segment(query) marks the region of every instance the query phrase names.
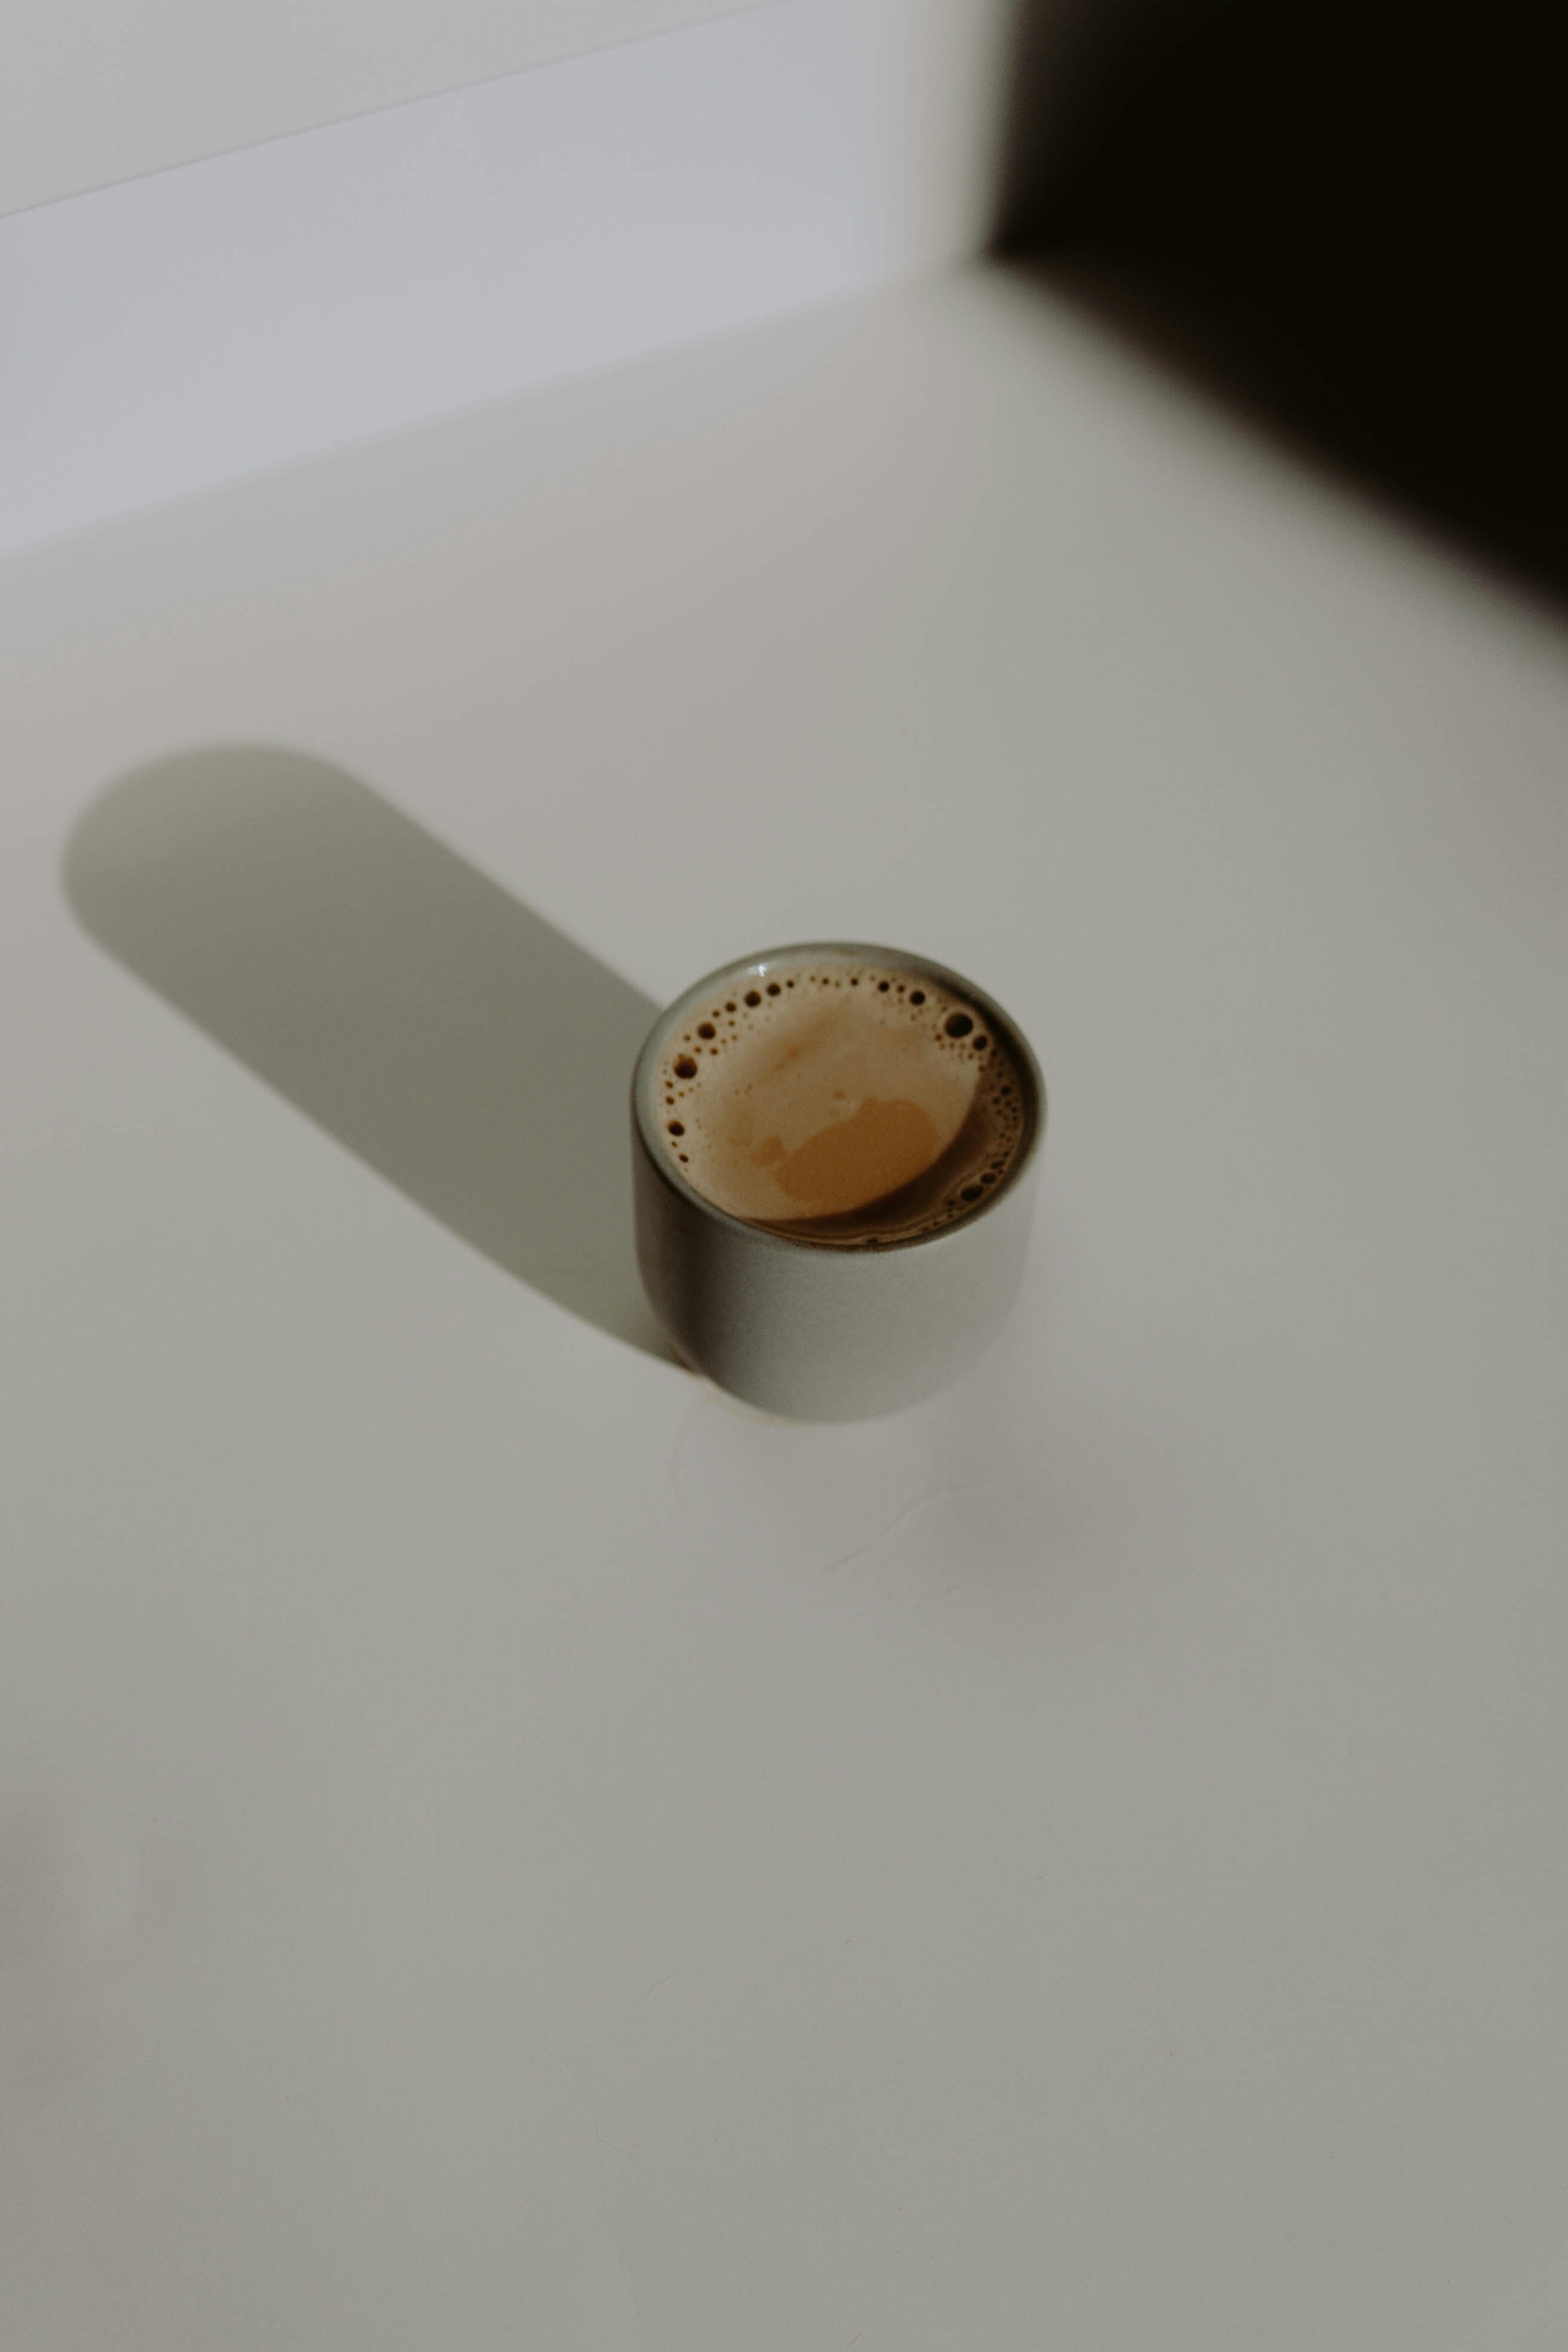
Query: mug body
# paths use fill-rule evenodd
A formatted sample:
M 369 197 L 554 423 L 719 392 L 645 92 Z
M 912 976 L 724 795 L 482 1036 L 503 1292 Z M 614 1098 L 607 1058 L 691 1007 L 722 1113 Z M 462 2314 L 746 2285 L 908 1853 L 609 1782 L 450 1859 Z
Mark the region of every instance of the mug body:
M 956 1376 L 993 1339 L 1016 1291 L 1027 1242 L 1045 1118 L 1044 1086 L 1028 1044 L 999 1005 L 967 981 L 926 959 L 866 945 L 809 943 L 743 959 L 703 978 L 659 1015 L 639 1056 L 632 1086 L 637 1255 L 651 1302 L 682 1358 L 753 1407 L 797 1420 L 843 1422 L 889 1413 L 929 1396 Z M 849 1248 L 771 1230 L 726 1213 L 686 1181 L 664 1142 L 658 1076 L 668 1041 L 706 1001 L 765 982 L 772 971 L 836 962 L 881 965 L 933 982 L 976 1009 L 1004 1045 L 1024 1095 L 1025 1130 L 1005 1178 L 970 1213 L 931 1234 Z

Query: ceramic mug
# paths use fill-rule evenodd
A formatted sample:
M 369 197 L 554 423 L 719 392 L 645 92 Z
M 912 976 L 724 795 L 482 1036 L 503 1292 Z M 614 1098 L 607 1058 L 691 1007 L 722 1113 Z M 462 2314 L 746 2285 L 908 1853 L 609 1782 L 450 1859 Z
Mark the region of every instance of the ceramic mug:
M 740 1400 L 775 1414 L 805 1421 L 846 1421 L 887 1414 L 941 1389 L 981 1352 L 1002 1323 L 1018 1286 L 1028 1236 L 1046 1113 L 1044 1084 L 1029 1044 L 999 1005 L 964 978 L 922 957 L 852 943 L 807 943 L 741 959 L 698 981 L 658 1016 L 639 1055 L 632 1087 L 636 1233 L 639 1266 L 652 1304 L 679 1355 Z M 707 1003 L 766 984 L 770 972 L 801 967 L 873 966 L 928 980 L 960 998 L 989 1024 L 1015 1066 L 1023 1099 L 1023 1137 L 1001 1181 L 971 1213 L 935 1231 L 871 1247 L 834 1246 L 731 1216 L 688 1182 L 665 1140 L 659 1072 L 668 1043 Z

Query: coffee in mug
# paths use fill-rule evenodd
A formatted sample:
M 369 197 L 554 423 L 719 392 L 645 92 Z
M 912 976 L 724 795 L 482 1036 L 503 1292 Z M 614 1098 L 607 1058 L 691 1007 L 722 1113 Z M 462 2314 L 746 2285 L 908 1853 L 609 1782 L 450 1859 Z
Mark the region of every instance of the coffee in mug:
M 1022 1266 L 1045 1105 L 1037 1065 L 1020 1031 L 984 992 L 930 960 L 875 948 L 822 943 L 767 951 L 700 981 L 658 1018 L 639 1058 L 633 1090 L 637 1245 L 646 1287 L 680 1355 L 743 1400 L 793 1418 L 852 1419 L 894 1410 L 939 1388 L 987 1341 L 1007 1309 Z

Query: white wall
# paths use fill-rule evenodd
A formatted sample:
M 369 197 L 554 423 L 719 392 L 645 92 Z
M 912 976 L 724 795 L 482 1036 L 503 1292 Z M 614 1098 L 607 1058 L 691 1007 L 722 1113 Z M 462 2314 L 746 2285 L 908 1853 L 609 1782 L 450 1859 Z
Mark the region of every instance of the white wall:
M 761 0 L 35 0 L 4 13 L 4 72 L 0 79 L 0 214 L 724 13 Z
M 984 232 L 1012 0 L 779 0 L 769 5 L 69 199 L 0 221 L 0 552 L 36 543 L 373 435 L 886 282 L 965 251 Z

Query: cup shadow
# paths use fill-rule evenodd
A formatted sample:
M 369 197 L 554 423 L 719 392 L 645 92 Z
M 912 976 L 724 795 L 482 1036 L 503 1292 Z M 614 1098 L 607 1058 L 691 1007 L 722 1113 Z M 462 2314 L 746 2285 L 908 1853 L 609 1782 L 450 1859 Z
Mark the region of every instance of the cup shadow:
M 618 1339 L 669 1358 L 640 1284 L 633 1245 L 628 1096 L 632 1066 L 658 1007 L 647 998 L 352 775 L 310 756 L 264 745 L 226 745 L 184 751 L 141 766 L 103 790 L 76 824 L 64 854 L 64 894 L 79 922 L 100 946 L 371 1168 L 502 1269 Z

